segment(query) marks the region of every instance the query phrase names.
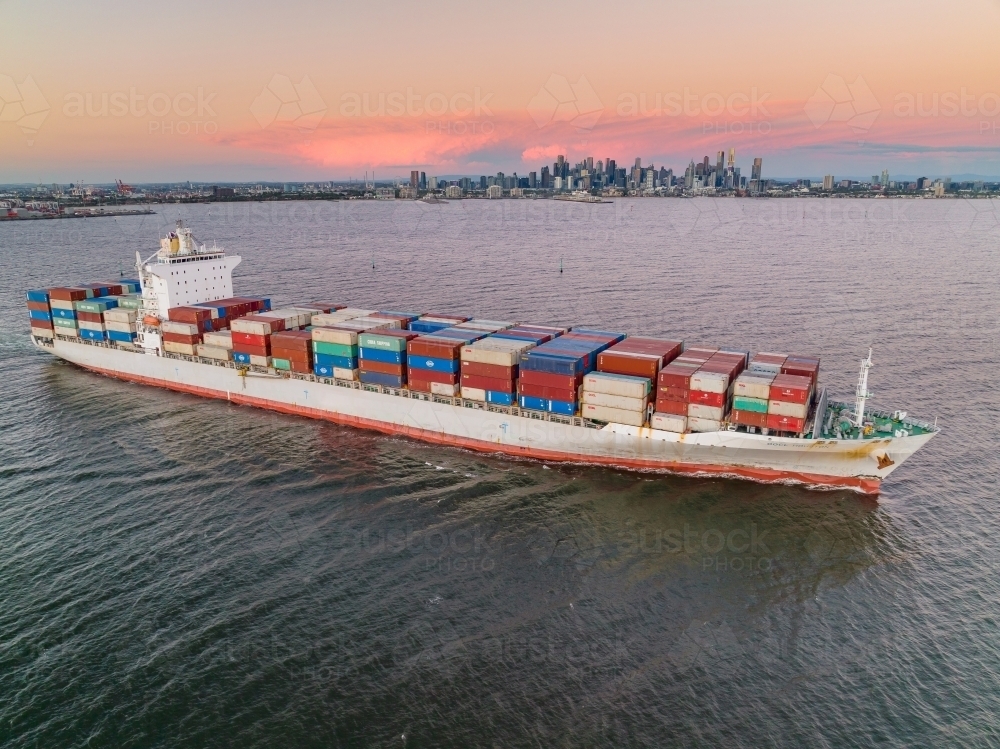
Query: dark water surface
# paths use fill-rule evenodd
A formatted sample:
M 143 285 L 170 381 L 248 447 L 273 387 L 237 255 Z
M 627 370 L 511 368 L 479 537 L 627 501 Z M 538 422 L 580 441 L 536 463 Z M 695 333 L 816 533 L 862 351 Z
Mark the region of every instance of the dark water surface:
M 372 746 L 376 747 L 783 746 L 997 746 L 1000 742 L 1000 506 L 998 495 L 1000 211 L 995 201 L 645 200 L 593 206 L 537 201 L 162 206 L 157 216 L 0 225 L 0 745 L 39 747 Z M 938 419 L 944 432 L 894 474 L 879 497 L 498 459 L 113 381 L 74 368 L 30 347 L 24 289 L 129 276 L 136 249 L 147 255 L 179 214 L 201 239 L 241 254 L 236 293 L 270 294 L 276 303 L 314 300 L 678 335 L 695 342 L 819 354 L 832 392 L 850 397 L 860 357 L 875 345 L 874 405 Z

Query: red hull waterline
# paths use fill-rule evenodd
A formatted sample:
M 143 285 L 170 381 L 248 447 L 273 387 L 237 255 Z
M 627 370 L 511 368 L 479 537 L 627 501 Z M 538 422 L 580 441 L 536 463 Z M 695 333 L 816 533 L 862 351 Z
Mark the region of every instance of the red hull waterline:
M 735 477 L 763 483 L 795 483 L 817 488 L 834 489 L 850 489 L 868 495 L 879 494 L 881 481 L 876 478 L 843 477 L 744 467 L 608 458 L 597 456 L 574 456 L 562 452 L 502 445 L 403 426 L 258 398 L 244 396 L 95 367 L 82 366 L 82 368 L 113 378 L 209 398 L 224 400 L 237 404 L 377 431 L 386 434 L 401 435 L 424 442 L 468 449 L 476 452 L 500 454 L 549 462 L 560 462 L 585 465 L 599 465 L 616 468 L 702 476 Z

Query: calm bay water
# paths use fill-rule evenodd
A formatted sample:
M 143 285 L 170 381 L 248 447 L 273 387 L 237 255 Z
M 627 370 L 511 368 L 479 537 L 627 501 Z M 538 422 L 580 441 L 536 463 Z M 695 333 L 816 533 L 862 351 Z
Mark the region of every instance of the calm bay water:
M 156 216 L 0 225 L 0 746 L 338 746 L 996 746 L 1000 741 L 1000 542 L 997 367 L 1000 356 L 1000 209 L 995 201 L 646 200 L 594 205 L 523 201 L 469 201 L 438 205 L 357 202 L 160 206 Z M 878 500 L 849 493 L 509 461 L 121 383 L 75 369 L 31 348 L 23 299 L 26 289 L 130 275 L 136 249 L 147 255 L 177 217 L 244 259 L 235 274 L 237 293 L 269 294 L 276 303 L 313 300 L 599 327 L 758 350 L 788 350 L 822 356 L 824 382 L 840 397 L 852 395 L 858 360 L 874 345 L 873 405 L 938 419 L 944 431 L 891 477 Z

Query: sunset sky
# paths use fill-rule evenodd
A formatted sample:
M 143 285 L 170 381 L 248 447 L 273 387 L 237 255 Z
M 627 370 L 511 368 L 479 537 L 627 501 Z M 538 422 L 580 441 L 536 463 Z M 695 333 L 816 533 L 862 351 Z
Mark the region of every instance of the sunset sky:
M 410 168 L 440 175 L 536 172 L 562 152 L 573 162 L 588 157 L 666 166 L 682 172 L 688 162 L 733 146 L 745 173 L 754 155 L 763 157 L 766 177 L 868 177 L 885 169 L 898 176 L 1000 176 L 1000 0 L 817 3 L 813 2 L 437 3 L 80 3 L 46 6 L 14 0 L 0 0 L 0 183 L 23 182 L 206 180 L 320 180 L 408 175 Z

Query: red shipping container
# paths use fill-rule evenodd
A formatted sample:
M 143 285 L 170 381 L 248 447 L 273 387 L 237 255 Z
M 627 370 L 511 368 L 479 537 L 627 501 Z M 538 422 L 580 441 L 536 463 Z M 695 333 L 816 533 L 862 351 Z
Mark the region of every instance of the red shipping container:
M 660 370 L 657 381 L 658 387 L 673 387 L 685 390 L 690 389 L 690 378 L 698 369 L 698 367 L 679 366 L 676 361 Z
M 518 386 L 518 392 L 521 395 L 565 402 L 575 402 L 578 400 L 577 395 L 577 389 L 568 390 L 559 388 L 554 388 L 526 383 L 522 379 Z
M 467 374 L 494 379 L 505 380 L 516 380 L 518 376 L 518 365 L 509 366 L 488 364 L 477 362 L 461 362 L 461 374 Z
M 420 392 L 430 393 L 432 383 L 426 380 L 418 379 L 413 379 L 412 377 L 408 377 L 408 387 L 412 390 Z M 409 370 L 412 372 L 415 370 Z
M 769 389 L 769 399 L 802 404 L 808 402 L 812 389 L 812 380 L 806 377 L 782 374 L 775 377 Z
M 524 369 L 519 371 L 519 377 L 520 383 L 535 386 L 564 390 L 576 391 L 582 383 L 583 375 L 561 375 Z
M 282 349 L 311 352 L 312 348 L 312 336 L 311 331 L 281 331 L 271 335 L 271 345 L 272 349 L 282 348 Z
M 716 393 L 694 390 L 690 390 L 688 403 L 692 403 L 714 407 L 723 407 L 726 400 L 726 395 L 722 393 Z
M 461 376 L 461 383 L 462 387 L 475 388 L 484 390 L 508 393 L 512 394 L 515 393 L 516 381 L 511 379 L 497 379 L 468 374 L 463 372 Z
M 49 312 L 49 305 L 47 302 L 27 301 L 27 308 L 31 310 Z
M 175 333 L 163 333 L 162 338 L 164 342 L 180 343 L 193 345 L 201 342 L 201 336 L 197 335 L 190 335 Z
M 48 290 L 50 298 L 65 301 L 81 301 L 88 298 L 86 289 L 78 287 L 57 287 Z
M 304 363 L 300 361 L 290 360 L 290 370 L 293 372 L 305 374 L 313 374 L 314 370 L 312 364 L 309 362 Z
M 657 412 L 683 416 L 687 416 L 688 405 L 686 402 L 682 402 L 671 400 L 666 400 L 661 398 L 656 400 L 655 405 L 655 411 Z
M 790 432 L 798 434 L 804 432 L 805 423 L 805 419 L 796 418 L 787 416 L 781 416 L 773 414 L 768 414 L 766 424 L 768 429 L 777 431 Z
M 260 335 L 238 332 L 233 331 L 231 335 L 234 347 L 238 345 L 247 345 L 261 347 L 265 347 L 269 346 L 269 340 L 270 336 Z
M 48 321 L 32 319 L 31 318 L 30 325 L 33 328 L 39 328 L 47 330 L 54 330 L 54 324 Z
M 298 362 L 308 367 L 311 363 L 311 357 L 310 353 L 299 350 L 281 349 L 277 348 L 272 345 L 271 350 L 271 357 L 276 358 L 285 359 L 291 362 Z
M 271 355 L 270 346 L 260 346 L 244 343 L 238 344 L 234 343 L 233 350 L 238 353 L 266 357 Z
M 460 357 L 460 349 L 465 344 L 461 341 L 421 336 L 408 341 L 407 346 L 407 356 L 418 356 L 454 360 Z
M 766 414 L 742 410 L 733 410 L 730 414 L 729 420 L 733 423 L 748 426 L 763 428 L 767 427 L 767 423 L 768 415 Z
M 598 371 L 654 379 L 661 367 L 661 357 L 652 354 L 625 352 L 614 352 L 610 349 L 598 354 L 597 365 Z
M 412 380 L 415 378 L 419 381 L 430 383 L 454 384 L 458 384 L 459 380 L 459 373 L 454 373 L 416 368 L 408 368 L 408 379 Z
M 78 320 L 95 323 L 102 323 L 103 321 L 102 313 L 98 312 L 76 311 L 76 317 Z
M 363 371 L 393 375 L 399 377 L 406 377 L 406 366 L 389 363 L 375 361 L 368 359 L 361 359 L 359 362 L 359 369 Z
M 211 318 L 211 310 L 203 307 L 190 307 L 182 306 L 168 309 L 168 319 L 177 322 L 183 322 L 191 324 L 197 324 Z
M 687 404 L 690 391 L 686 389 L 670 386 L 659 386 L 655 394 L 657 399 L 668 400 Z
M 819 364 L 796 362 L 791 362 L 787 361 L 781 367 L 781 374 L 788 375 L 806 377 L 813 380 L 818 378 Z

